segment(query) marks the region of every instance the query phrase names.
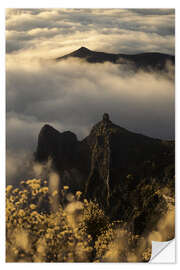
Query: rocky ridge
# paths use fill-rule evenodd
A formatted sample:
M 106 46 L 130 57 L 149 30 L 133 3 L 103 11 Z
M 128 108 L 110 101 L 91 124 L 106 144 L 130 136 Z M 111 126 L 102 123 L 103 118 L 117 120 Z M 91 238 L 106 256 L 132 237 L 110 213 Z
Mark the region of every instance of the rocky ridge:
M 39 135 L 37 149 L 35 155 L 35 160 L 41 163 L 46 162 L 50 156 L 53 168 L 61 177 L 61 185 L 69 185 L 72 193 L 81 190 L 87 199 L 97 201 L 102 208 L 107 210 L 108 213 L 114 217 L 121 215 L 127 220 L 130 216 L 127 210 L 129 207 L 131 215 L 135 204 L 139 205 L 137 198 L 137 187 L 142 188 L 140 184 L 146 185 L 150 185 L 151 189 L 157 184 L 162 186 L 168 184 L 168 181 L 173 181 L 174 173 L 174 142 L 155 139 L 139 134 L 131 132 L 115 124 L 109 119 L 109 115 L 105 113 L 102 120 L 93 127 L 89 135 L 81 141 L 78 141 L 77 137 L 74 133 L 67 131 L 62 133 L 47 124 L 42 128 Z M 158 201 L 156 197 L 154 204 Z

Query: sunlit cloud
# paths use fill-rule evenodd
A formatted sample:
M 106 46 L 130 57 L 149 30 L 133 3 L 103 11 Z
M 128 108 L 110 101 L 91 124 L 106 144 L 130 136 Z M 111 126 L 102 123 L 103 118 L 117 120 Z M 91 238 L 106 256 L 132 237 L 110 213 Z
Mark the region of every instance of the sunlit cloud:
M 8 169 L 11 179 L 20 166 L 21 161 L 16 165 L 16 156 L 23 162 L 25 153 L 35 151 L 38 133 L 43 125 L 48 123 L 60 131 L 70 130 L 76 133 L 79 139 L 85 138 L 94 124 L 101 119 L 103 113 L 108 112 L 113 122 L 132 131 L 159 138 L 174 139 L 174 81 L 162 75 L 140 71 L 136 73 L 132 70 L 128 63 L 124 65 L 115 65 L 110 63 L 98 64 L 89 64 L 85 62 L 71 59 L 58 63 L 54 62 L 53 59 L 71 52 L 84 45 L 92 50 L 116 53 L 125 53 L 130 54 L 144 52 L 157 52 L 174 54 L 174 9 L 158 9 L 47 9 L 6 9 L 6 69 L 7 73 L 6 80 L 7 106 L 7 145 L 9 165 L 15 162 L 12 166 L 12 170 Z M 167 62 L 169 72 L 168 76 L 173 76 L 174 68 Z

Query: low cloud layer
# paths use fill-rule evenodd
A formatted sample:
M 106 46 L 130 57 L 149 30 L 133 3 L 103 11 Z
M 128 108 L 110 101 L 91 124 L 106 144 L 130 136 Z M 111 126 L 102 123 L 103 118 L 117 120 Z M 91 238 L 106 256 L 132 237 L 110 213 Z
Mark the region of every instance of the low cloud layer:
M 46 122 L 61 131 L 70 130 L 76 133 L 80 140 L 85 137 L 96 122 L 100 121 L 104 112 L 108 112 L 113 122 L 132 131 L 154 137 L 166 139 L 174 139 L 174 86 L 173 81 L 160 75 L 152 73 L 146 73 L 142 71 L 135 73 L 125 68 L 124 64 L 116 65 L 108 63 L 102 64 L 90 64 L 73 60 L 68 60 L 58 63 L 31 62 L 30 66 L 21 64 L 18 68 L 16 65 L 11 64 L 7 71 L 7 147 L 11 153 L 35 151 L 39 130 Z
M 31 157 L 36 147 L 38 134 L 42 126 L 47 123 L 61 131 L 70 130 L 76 133 L 79 139 L 84 138 L 96 122 L 100 121 L 104 112 L 108 112 L 112 121 L 117 124 L 132 131 L 154 137 L 165 139 L 174 139 L 174 81 L 157 73 L 140 71 L 136 74 L 128 64 L 115 65 L 110 63 L 98 64 L 89 64 L 82 61 L 71 59 L 57 63 L 49 60 L 72 51 L 84 45 L 91 49 L 117 53 L 132 53 L 148 51 L 156 51 L 173 54 L 174 50 L 174 10 L 64 10 L 60 9 L 48 10 L 39 9 L 17 10 L 7 9 L 7 31 L 6 84 L 7 106 L 7 183 L 13 182 L 20 177 L 26 177 L 25 172 L 30 165 L 25 156 Z M 170 75 L 173 71 L 172 66 L 167 62 Z
M 90 64 L 72 59 L 58 63 L 44 62 L 32 62 L 28 65 L 23 63 L 18 67 L 12 63 L 7 73 L 7 117 L 12 120 L 8 126 L 19 129 L 23 132 L 24 122 L 28 124 L 27 133 L 30 134 L 31 126 L 37 132 L 37 126 L 47 122 L 57 124 L 61 130 L 70 129 L 77 133 L 80 139 L 85 135 L 94 123 L 101 119 L 102 114 L 106 111 L 110 113 L 112 120 L 122 126 L 134 131 L 143 133 L 153 137 L 160 137 L 166 139 L 174 137 L 172 126 L 174 110 L 174 82 L 156 73 L 147 73 L 142 71 L 135 73 L 123 64 L 115 65 L 110 63 L 100 64 Z
M 115 53 L 134 53 L 155 51 L 163 53 L 174 54 L 174 35 L 175 29 L 174 18 L 175 14 L 174 9 L 7 9 L 6 14 L 6 27 L 7 49 L 7 53 L 14 53 L 18 54 L 22 52 L 28 56 L 29 52 L 36 57 L 57 57 L 70 52 L 82 46 L 86 46 L 93 50 L 105 51 Z

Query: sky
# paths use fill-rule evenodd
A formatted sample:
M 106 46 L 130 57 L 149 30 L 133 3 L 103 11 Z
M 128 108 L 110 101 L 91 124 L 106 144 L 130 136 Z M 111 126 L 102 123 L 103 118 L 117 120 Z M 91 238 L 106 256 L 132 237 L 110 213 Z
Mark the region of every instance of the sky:
M 11 183 L 24 176 L 30 166 L 29 161 L 31 155 L 35 151 L 39 132 L 42 126 L 47 123 L 56 128 L 61 132 L 68 130 L 75 132 L 80 140 L 87 136 L 93 125 L 102 118 L 104 112 L 109 113 L 112 121 L 117 124 L 132 131 L 156 138 L 167 139 L 174 139 L 174 80 L 156 73 L 140 71 L 135 73 L 130 68 L 128 64 L 124 66 L 110 63 L 98 64 L 89 64 L 85 62 L 71 59 L 57 63 L 53 60 L 84 46 L 92 50 L 116 53 L 134 54 L 145 52 L 159 52 L 174 55 L 175 51 L 174 42 L 175 27 L 174 22 L 175 17 L 174 9 L 6 9 L 6 105 L 7 167 L 7 182 Z M 168 69 L 171 76 L 173 72 L 173 67 L 169 64 Z

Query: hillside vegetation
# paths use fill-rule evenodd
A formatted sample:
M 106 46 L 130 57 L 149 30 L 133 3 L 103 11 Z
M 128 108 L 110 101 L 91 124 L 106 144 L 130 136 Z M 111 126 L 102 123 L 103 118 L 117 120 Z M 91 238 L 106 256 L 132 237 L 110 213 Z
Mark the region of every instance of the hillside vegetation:
M 99 206 L 97 202 L 84 199 L 81 190 L 72 195 L 69 187 L 65 186 L 59 191 L 48 186 L 48 182 L 40 179 L 31 179 L 33 180 L 21 181 L 19 188 L 13 188 L 13 186 L 7 186 L 6 217 L 7 234 L 6 241 L 6 258 L 7 262 L 120 262 L 126 262 L 149 261 L 151 254 L 151 240 L 162 241 L 174 238 L 174 207 L 173 188 L 169 186 L 166 190 L 152 189 L 148 184 L 144 184 L 141 192 L 144 199 L 143 203 L 148 212 L 153 206 L 150 200 L 144 198 L 148 196 L 162 199 L 156 208 L 156 216 L 152 219 L 147 217 L 146 222 L 149 228 L 145 234 L 137 233 L 133 232 L 132 228 L 133 222 L 121 220 L 111 220 L 105 212 Z M 137 216 L 138 214 L 138 209 L 134 208 Z M 126 210 L 128 217 L 128 207 Z

